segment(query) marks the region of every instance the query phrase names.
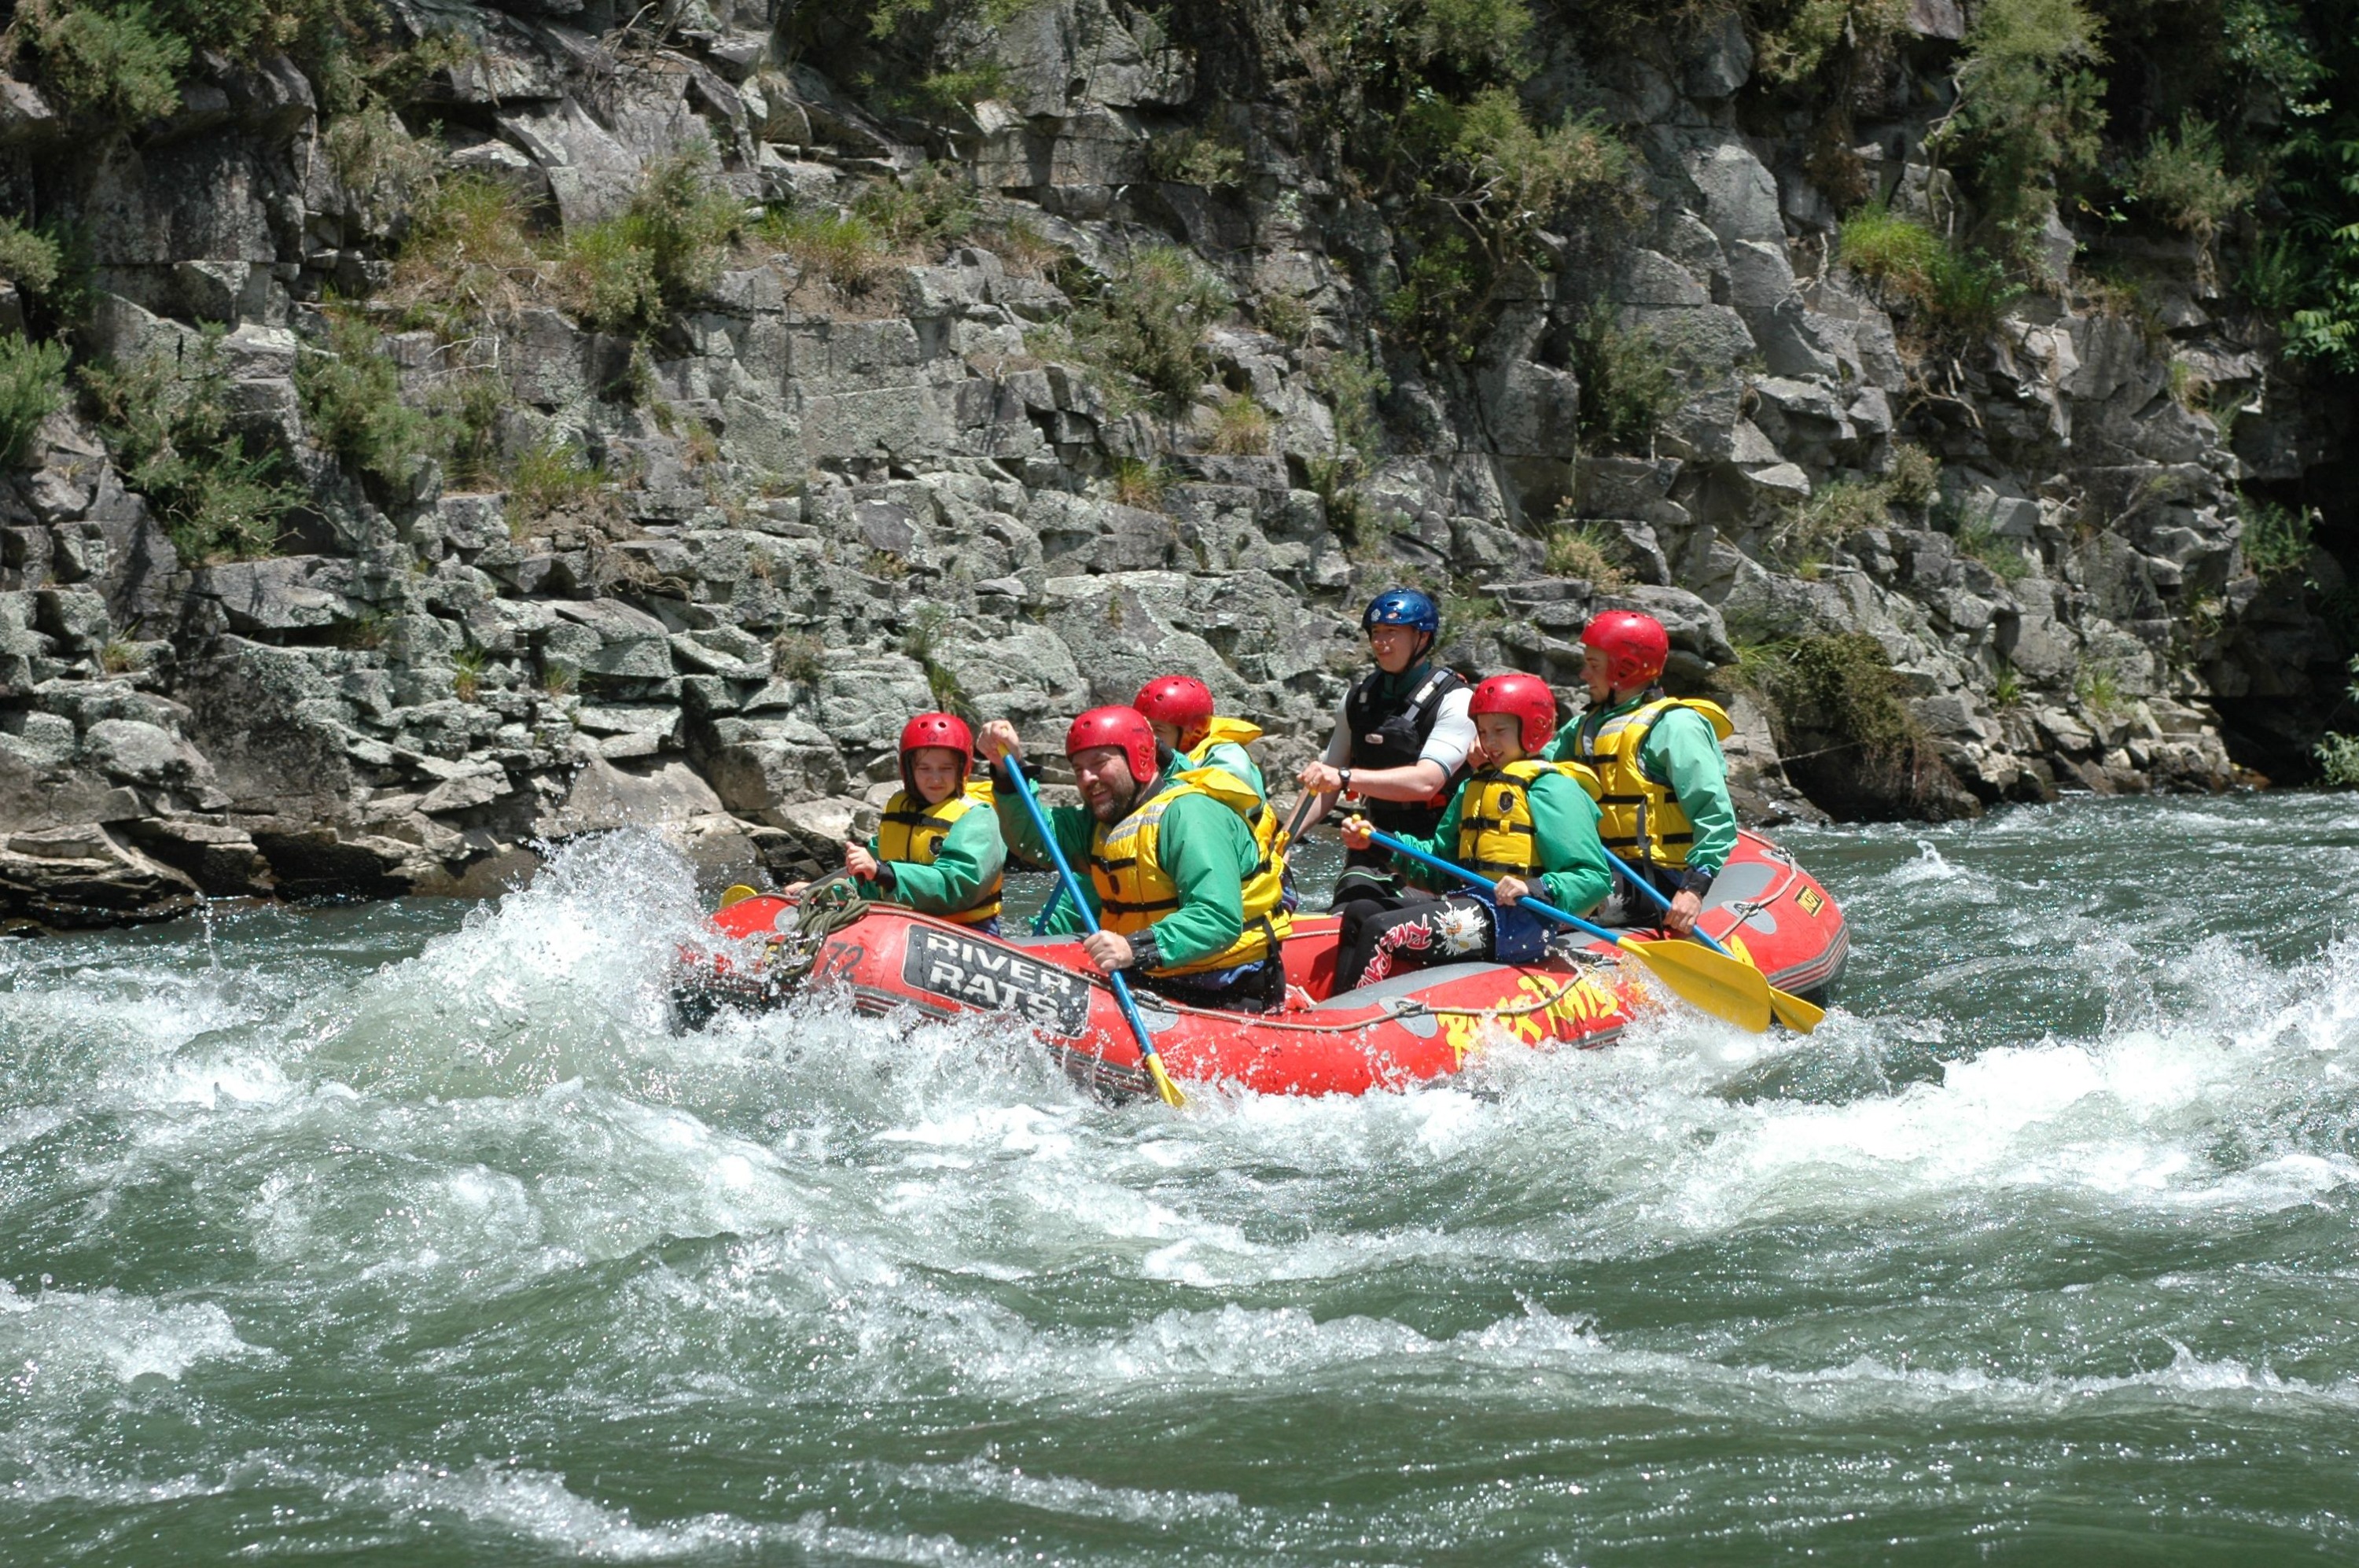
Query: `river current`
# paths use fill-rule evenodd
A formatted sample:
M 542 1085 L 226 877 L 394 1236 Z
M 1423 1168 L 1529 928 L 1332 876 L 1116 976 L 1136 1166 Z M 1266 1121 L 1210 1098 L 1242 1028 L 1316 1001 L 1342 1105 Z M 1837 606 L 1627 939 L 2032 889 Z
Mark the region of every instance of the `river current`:
M 1813 1039 L 1755 1038 L 1678 1016 L 1600 1052 L 1495 1051 L 1457 1080 L 1401 1094 L 1322 1102 L 1197 1094 L 1188 1111 L 1093 1103 L 1006 1025 L 867 1021 L 822 1005 L 675 1038 L 664 1027 L 667 961 L 699 917 L 689 869 L 651 837 L 581 843 L 499 904 L 244 909 L 165 927 L 0 946 L 0 1563 L 1533 1563 L 2359 1560 L 2359 951 L 2345 890 L 2359 881 L 2359 808 L 2346 796 L 2071 802 L 1965 824 L 1798 831 L 1783 837 L 1845 904 L 1854 952 L 1835 1010 Z

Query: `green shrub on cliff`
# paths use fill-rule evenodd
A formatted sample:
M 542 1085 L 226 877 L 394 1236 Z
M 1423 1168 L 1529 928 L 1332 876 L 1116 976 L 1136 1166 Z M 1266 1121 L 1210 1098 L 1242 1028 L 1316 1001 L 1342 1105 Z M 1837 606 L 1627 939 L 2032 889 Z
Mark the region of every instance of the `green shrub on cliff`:
M 55 237 L 24 226 L 14 217 L 0 217 L 0 279 L 13 284 L 27 297 L 40 297 L 57 283 L 62 265 L 61 248 Z
M 1919 316 L 1926 338 L 1952 343 L 1986 335 L 1995 325 L 2001 310 L 2022 292 L 1997 261 L 1982 252 L 1959 247 L 1919 221 L 1872 203 L 1846 219 L 1839 233 L 1838 256 L 1855 275 L 1870 283 L 1885 304 L 1910 309 Z
M 1384 301 L 1385 315 L 1397 332 L 1439 361 L 1471 362 L 1490 328 L 1497 291 L 1519 268 L 1552 265 L 1538 236 L 1577 205 L 1598 211 L 1626 209 L 1636 157 L 1622 139 L 1594 116 L 1569 117 L 1546 129 L 1533 122 L 1515 92 L 1495 86 L 1461 101 L 1436 94 L 1424 96 L 1405 114 L 1398 147 L 1416 176 L 1417 200 L 1400 225 L 1417 251 L 1403 270 L 1403 283 Z
M 1973 169 L 1974 187 L 1991 227 L 2019 259 L 2032 259 L 2034 239 L 2055 207 L 2055 182 L 2060 174 L 2094 167 L 2107 114 L 2101 102 L 2105 84 L 2094 69 L 2106 63 L 2104 20 L 2077 0 L 1985 0 L 1966 34 L 1964 56 L 1953 73 L 1959 99 L 1930 141 L 1937 151 L 1961 150 Z
M 1119 264 L 1103 284 L 1094 301 L 1075 313 L 1073 331 L 1077 346 L 1100 371 L 1142 382 L 1167 411 L 1177 414 L 1190 405 L 1214 368 L 1202 343 L 1208 330 L 1229 312 L 1233 299 L 1225 284 L 1189 250 L 1160 244 L 1145 246 Z
M 1658 427 L 1679 408 L 1683 396 L 1670 359 L 1644 327 L 1625 327 L 1612 308 L 1601 302 L 1592 307 L 1575 331 L 1574 357 L 1580 389 L 1581 423 L 1585 443 L 1593 448 L 1651 451 Z
M 524 211 L 513 190 L 501 181 L 472 172 L 439 176 L 412 212 L 411 225 L 397 255 L 388 301 L 403 308 L 405 322 L 431 326 L 447 338 L 460 335 L 473 325 L 509 318 L 541 286 L 548 269 L 526 229 Z
M 698 146 L 651 165 L 627 209 L 614 218 L 577 227 L 566 235 L 559 274 L 573 309 L 585 323 L 605 331 L 637 333 L 659 328 L 670 314 L 707 296 L 716 285 L 731 247 L 747 227 L 745 203 L 711 182 L 711 149 Z
M 1157 180 L 1216 189 L 1236 186 L 1243 180 L 1245 153 L 1238 146 L 1190 128 L 1152 138 L 1146 154 L 1148 171 Z
M 0 468 L 14 467 L 25 458 L 31 437 L 43 420 L 65 404 L 63 374 L 68 356 L 65 348 L 54 343 L 29 343 L 21 336 L 11 334 L 0 339 Z
M 2199 246 L 2200 268 L 2210 277 L 2213 242 L 2223 221 L 2250 203 L 2257 189 L 2256 182 L 2228 173 L 2218 132 L 2210 122 L 2191 113 L 2182 114 L 2175 132 L 2158 131 L 2126 169 L 2126 190 L 2168 225 L 2192 237 Z
M 2271 502 L 2240 498 L 2244 525 L 2239 543 L 2247 566 L 2259 577 L 2271 578 L 2297 569 L 2308 561 L 2312 546 L 2312 517 L 2310 512 L 2294 510 Z
M 158 357 L 129 366 L 91 366 L 82 376 L 100 419 L 102 433 L 132 489 L 144 494 L 185 562 L 267 554 L 276 544 L 283 517 L 305 499 L 304 487 L 283 477 L 280 455 L 274 452 L 247 452 L 244 435 L 236 432 L 218 330 L 202 337 L 179 370 Z
M 406 483 L 417 460 L 450 450 L 453 433 L 451 421 L 403 402 L 399 368 L 385 352 L 380 334 L 363 319 L 343 316 L 332 321 L 327 347 L 307 353 L 298 363 L 296 378 L 309 427 L 322 444 L 363 473 L 388 485 Z
M 1761 76 L 1776 83 L 1798 83 L 1816 75 L 1846 39 L 1855 52 L 1881 50 L 1905 27 L 1909 8 L 1907 0 L 1802 0 L 1779 22 L 1763 27 L 1756 49 L 1757 68 Z
M 27 37 L 39 55 L 39 77 L 67 113 L 130 121 L 158 118 L 175 113 L 180 104 L 177 81 L 190 62 L 189 42 L 164 27 L 149 7 L 136 2 L 107 9 L 55 0 L 38 0 L 19 12 Z

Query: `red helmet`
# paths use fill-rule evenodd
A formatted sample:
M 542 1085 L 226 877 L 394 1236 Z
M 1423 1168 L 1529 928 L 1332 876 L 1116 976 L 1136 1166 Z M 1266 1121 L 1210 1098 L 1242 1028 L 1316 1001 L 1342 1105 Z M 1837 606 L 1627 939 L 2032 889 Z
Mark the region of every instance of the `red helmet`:
M 1184 739 L 1190 730 L 1208 724 L 1215 712 L 1214 697 L 1205 683 L 1190 675 L 1168 675 L 1153 679 L 1141 688 L 1131 705 L 1149 721 L 1169 724 L 1178 729 Z
M 1585 646 L 1597 648 L 1607 656 L 1610 681 L 1616 688 L 1653 680 L 1662 674 L 1670 648 L 1665 627 L 1652 616 L 1631 611 L 1612 610 L 1596 615 L 1586 626 L 1581 639 Z
M 1506 714 L 1520 720 L 1521 748 L 1527 756 L 1543 750 L 1557 731 L 1558 711 L 1555 696 L 1546 682 L 1537 676 L 1518 671 L 1492 676 L 1475 686 L 1469 703 L 1469 715 Z
M 905 724 L 898 742 L 899 764 L 905 788 L 915 789 L 912 772 L 912 754 L 920 748 L 936 747 L 956 750 L 962 757 L 962 776 L 972 770 L 974 750 L 971 729 L 962 720 L 948 713 L 932 712 L 917 714 Z
M 1086 711 L 1073 720 L 1068 731 L 1065 749 L 1069 758 L 1082 750 L 1114 746 L 1124 750 L 1134 781 L 1143 786 L 1158 774 L 1158 739 L 1147 717 L 1132 706 L 1103 706 Z

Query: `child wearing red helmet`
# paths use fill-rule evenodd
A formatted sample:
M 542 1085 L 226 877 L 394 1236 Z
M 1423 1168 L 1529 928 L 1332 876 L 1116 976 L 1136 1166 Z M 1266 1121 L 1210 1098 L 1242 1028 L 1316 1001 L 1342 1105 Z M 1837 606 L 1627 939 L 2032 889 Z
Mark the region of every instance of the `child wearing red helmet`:
M 1397 833 L 1403 842 L 1495 880 L 1495 895 L 1451 882 L 1440 898 L 1390 909 L 1382 899 L 1355 900 L 1340 909 L 1343 920 L 1333 994 L 1381 980 L 1402 968 L 1451 961 L 1532 962 L 1544 953 L 1547 931 L 1540 919 L 1518 906 L 1527 893 L 1573 914 L 1585 914 L 1603 900 L 1612 887 L 1612 870 L 1598 834 L 1597 780 L 1584 767 L 1547 762 L 1538 757 L 1557 730 L 1555 696 L 1536 675 L 1511 673 L 1490 677 L 1474 688 L 1469 708 L 1478 734 L 1473 770 L 1451 799 L 1436 832 L 1428 837 Z M 1342 825 L 1342 840 L 1355 852 L 1372 848 L 1369 821 L 1355 815 Z M 1439 875 L 1407 869 L 1421 881 Z
M 865 844 L 847 843 L 844 862 L 864 898 L 901 905 L 996 935 L 1006 852 L 987 779 L 970 779 L 974 748 L 970 728 L 954 715 L 940 712 L 917 714 L 904 727 L 898 747 L 903 787 L 888 802 L 877 831 Z

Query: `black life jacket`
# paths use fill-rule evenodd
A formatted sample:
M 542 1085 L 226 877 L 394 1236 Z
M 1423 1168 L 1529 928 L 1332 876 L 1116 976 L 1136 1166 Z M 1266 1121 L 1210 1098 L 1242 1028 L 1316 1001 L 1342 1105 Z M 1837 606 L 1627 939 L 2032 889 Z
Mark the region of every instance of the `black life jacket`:
M 1453 670 L 1436 666 L 1411 691 L 1388 697 L 1379 692 L 1386 677 L 1381 670 L 1372 670 L 1353 686 L 1345 702 L 1345 719 L 1351 741 L 1349 766 L 1354 769 L 1394 768 L 1416 764 L 1436 722 L 1442 701 L 1452 692 L 1466 689 L 1469 683 Z M 1456 781 L 1464 770 L 1462 764 L 1427 802 L 1406 802 L 1369 800 L 1360 802 L 1366 817 L 1387 833 L 1429 835 L 1437 828 Z

